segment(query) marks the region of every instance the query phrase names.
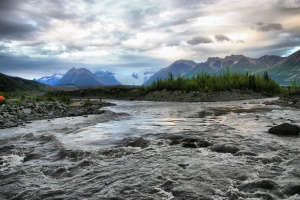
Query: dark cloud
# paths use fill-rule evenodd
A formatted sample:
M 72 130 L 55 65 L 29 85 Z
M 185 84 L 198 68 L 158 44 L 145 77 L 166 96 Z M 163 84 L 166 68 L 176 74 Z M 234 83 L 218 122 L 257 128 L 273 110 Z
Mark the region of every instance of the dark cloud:
M 293 49 L 294 49 L 300 46 L 300 35 L 296 36 L 296 34 L 294 37 L 290 38 L 286 38 L 279 40 L 274 44 L 266 46 L 254 46 L 246 48 L 243 50 L 247 53 L 245 54 L 256 57 L 260 57 L 262 55 L 276 55 L 281 56 L 285 55 Z
M 24 16 L 22 9 L 22 5 L 27 2 L 25 1 L 27 0 L 22 1 L 12 0 L 2 0 L 4 1 L 0 1 L 0 40 L 20 40 L 28 38 L 31 38 L 33 35 L 37 30 L 35 26 L 24 19 L 25 14 Z
M 278 31 L 283 29 L 283 28 L 282 24 L 278 23 L 264 23 L 260 22 L 258 23 L 257 24 L 257 30 L 264 32 L 274 31 Z
M 56 1 L 49 1 L 27 0 L 17 1 L 19 0 L 2 0 L 0 3 L 0 40 L 4 40 L 8 39 L 13 40 L 26 40 L 35 38 L 40 32 L 45 31 L 52 26 L 50 24 L 51 19 L 70 20 L 77 20 L 78 16 L 72 12 L 72 8 L 66 7 L 64 0 Z
M 225 35 L 215 35 L 215 39 L 220 42 L 227 41 L 232 41 Z
M 289 12 L 290 14 L 294 12 L 298 13 L 300 10 L 300 1 L 298 0 L 277 0 L 275 3 L 276 7 L 281 11 L 285 12 Z
M 197 45 L 203 43 L 213 43 L 213 42 L 210 38 L 206 37 L 196 37 L 192 38 L 193 39 L 187 41 L 188 44 L 193 45 Z
M 29 39 L 33 37 L 34 33 L 35 33 L 38 31 L 37 27 L 36 27 L 31 24 L 26 23 L 18 21 L 10 20 L 6 20 L 0 19 L 0 39 L 11 40 L 18 40 Z

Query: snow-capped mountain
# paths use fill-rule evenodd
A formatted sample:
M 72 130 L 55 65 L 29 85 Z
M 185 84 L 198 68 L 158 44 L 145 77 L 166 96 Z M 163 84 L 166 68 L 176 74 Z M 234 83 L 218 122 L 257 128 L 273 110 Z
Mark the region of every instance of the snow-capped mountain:
M 117 80 L 116 79 L 114 75 L 114 73 L 107 71 L 97 70 L 94 74 L 97 76 L 100 81 L 101 82 L 105 85 L 121 85 L 121 83 Z
M 34 81 L 45 84 L 49 85 L 54 86 L 58 81 L 59 80 L 65 75 L 62 74 L 56 73 L 51 76 L 47 76 L 37 79 L 33 79 Z

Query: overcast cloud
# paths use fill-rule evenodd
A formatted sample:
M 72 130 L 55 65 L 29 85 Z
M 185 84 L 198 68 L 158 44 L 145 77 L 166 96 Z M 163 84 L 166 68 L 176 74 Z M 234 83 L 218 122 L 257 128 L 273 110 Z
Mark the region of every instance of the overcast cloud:
M 212 56 L 222 57 L 233 54 L 244 54 L 251 57 L 258 57 L 269 54 L 285 56 L 300 48 L 300 0 L 267 0 L 256 2 L 249 0 L 242 1 L 232 0 L 110 0 L 95 1 L 91 0 L 65 0 L 49 1 L 27 0 L 0 0 L 0 72 L 30 79 L 37 78 L 57 72 L 64 73 L 72 67 L 86 67 L 93 71 L 100 69 L 111 71 L 118 77 L 126 82 L 126 77 L 130 77 L 134 73 L 140 77 L 145 72 L 153 72 L 169 65 L 173 62 L 180 59 L 188 59 L 201 62 Z

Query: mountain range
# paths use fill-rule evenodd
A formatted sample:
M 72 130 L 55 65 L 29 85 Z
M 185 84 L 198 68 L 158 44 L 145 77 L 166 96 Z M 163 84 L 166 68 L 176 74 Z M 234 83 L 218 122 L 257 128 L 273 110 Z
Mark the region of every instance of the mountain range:
M 77 69 L 76 68 L 72 68 L 64 75 L 56 73 L 54 75 L 50 76 L 46 76 L 38 79 L 34 79 L 34 81 L 36 81 L 40 83 L 47 84 L 53 86 L 91 86 L 110 85 L 121 85 L 121 83 L 117 81 L 112 72 L 105 71 L 99 70 L 94 73 L 93 73 L 89 70 L 85 68 L 81 68 Z
M 235 55 L 227 56 L 224 58 L 214 57 L 210 57 L 204 62 L 200 63 L 196 63 L 190 60 L 180 60 L 176 61 L 168 67 L 162 69 L 156 73 L 149 79 L 143 85 L 151 85 L 152 82 L 158 79 L 162 79 L 167 78 L 169 73 L 172 73 L 175 78 L 179 75 L 186 77 L 190 77 L 197 76 L 198 73 L 202 73 L 213 74 L 219 75 L 223 73 L 228 69 L 230 72 L 243 73 L 247 73 L 251 74 L 256 73 L 262 73 L 265 71 L 267 71 L 270 77 L 282 85 L 289 85 L 293 79 L 300 80 L 300 50 L 287 57 L 283 57 L 272 55 L 266 55 L 259 58 L 253 58 L 247 57 L 243 55 Z
M 56 73 L 51 76 L 47 76 L 37 79 L 33 79 L 34 81 L 45 84 L 53 86 L 57 83 L 57 81 L 63 77 L 64 75 Z

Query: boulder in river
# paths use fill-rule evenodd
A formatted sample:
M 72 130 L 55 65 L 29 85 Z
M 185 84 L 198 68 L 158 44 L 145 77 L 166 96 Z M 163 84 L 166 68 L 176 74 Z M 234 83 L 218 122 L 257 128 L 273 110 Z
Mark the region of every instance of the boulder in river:
M 300 127 L 296 125 L 293 125 L 288 123 L 285 123 L 281 124 L 277 126 L 273 127 L 268 130 L 268 132 L 272 134 L 285 135 L 299 135 L 300 131 Z
M 128 142 L 126 146 L 137 147 L 144 148 L 148 147 L 150 143 L 149 141 L 144 139 L 145 138 L 140 137 L 139 138 L 132 141 Z
M 223 144 L 216 144 L 210 147 L 211 152 L 212 151 L 220 153 L 229 153 L 234 154 L 239 151 L 239 148 L 235 146 Z

